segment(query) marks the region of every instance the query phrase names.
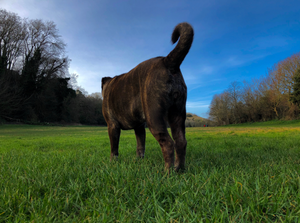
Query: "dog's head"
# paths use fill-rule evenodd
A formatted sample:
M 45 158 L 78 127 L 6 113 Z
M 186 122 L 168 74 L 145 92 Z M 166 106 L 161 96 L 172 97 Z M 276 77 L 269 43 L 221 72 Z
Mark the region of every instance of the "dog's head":
M 111 77 L 103 77 L 101 82 L 103 83 L 101 83 L 102 97 L 104 97 L 104 92 L 108 84 L 112 79 Z

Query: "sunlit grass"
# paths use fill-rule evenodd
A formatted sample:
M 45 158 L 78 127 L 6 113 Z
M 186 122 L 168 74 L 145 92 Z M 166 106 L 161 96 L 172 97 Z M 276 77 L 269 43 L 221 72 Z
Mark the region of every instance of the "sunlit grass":
M 106 127 L 52 127 L 17 125 L 0 125 L 0 222 L 90 222 L 233 222 L 298 222 L 300 213 L 300 127 L 298 123 L 284 124 L 260 126 L 243 126 L 208 128 L 187 128 L 188 147 L 185 173 L 181 174 L 172 173 L 168 175 L 163 171 L 164 165 L 159 145 L 147 129 L 146 156 L 144 160 L 135 159 L 135 136 L 133 131 L 122 131 L 121 136 L 119 161 L 109 162 L 110 150 Z

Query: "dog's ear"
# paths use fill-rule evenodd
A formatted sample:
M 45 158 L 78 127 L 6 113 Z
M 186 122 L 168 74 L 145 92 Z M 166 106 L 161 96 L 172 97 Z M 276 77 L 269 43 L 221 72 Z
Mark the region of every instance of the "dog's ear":
M 105 84 L 109 83 L 109 81 L 113 78 L 109 77 L 103 77 L 101 81 L 101 83 L 102 81 L 101 88 L 103 92 L 103 88 Z

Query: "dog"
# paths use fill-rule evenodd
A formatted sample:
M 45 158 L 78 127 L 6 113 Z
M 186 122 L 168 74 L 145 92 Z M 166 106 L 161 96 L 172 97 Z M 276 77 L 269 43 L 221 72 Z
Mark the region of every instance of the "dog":
M 176 171 L 184 169 L 187 143 L 185 136 L 186 104 L 187 94 L 187 88 L 180 69 L 180 66 L 189 51 L 193 41 L 194 32 L 192 26 L 185 22 L 177 25 L 174 29 L 172 35 L 172 44 L 178 42 L 174 49 L 165 57 L 157 57 L 144 61 L 128 72 L 114 77 L 103 77 L 101 87 L 103 100 L 102 109 L 103 115 L 107 123 L 111 149 L 111 160 L 118 157 L 119 153 L 118 150 L 120 134 L 121 129 L 124 130 L 134 129 L 137 141 L 136 156 L 143 158 L 145 153 L 145 123 L 158 142 L 162 151 L 165 163 L 165 168 L 169 170 L 174 166 Z M 167 128 L 168 123 L 170 127 L 173 140 L 169 134 Z M 175 166 L 174 163 L 174 149 L 176 153 Z

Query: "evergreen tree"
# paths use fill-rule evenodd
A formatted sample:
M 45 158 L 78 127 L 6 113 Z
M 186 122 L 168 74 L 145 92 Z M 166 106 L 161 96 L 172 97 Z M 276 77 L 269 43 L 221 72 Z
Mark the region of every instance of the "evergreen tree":
M 35 91 L 37 87 L 36 84 L 37 77 L 39 69 L 39 67 L 41 59 L 41 53 L 39 48 L 36 50 L 35 51 L 33 57 L 30 58 L 26 57 L 24 66 L 22 72 L 23 91 L 26 96 L 26 97 L 30 97 Z
M 291 93 L 290 100 L 291 102 L 298 105 L 300 109 L 300 68 L 295 74 L 293 78 L 294 83 L 293 84 L 293 92 Z
M 7 67 L 7 61 L 8 59 L 6 53 L 6 47 L 4 44 L 3 48 L 3 52 L 0 51 L 0 77 L 1 77 L 6 73 Z

